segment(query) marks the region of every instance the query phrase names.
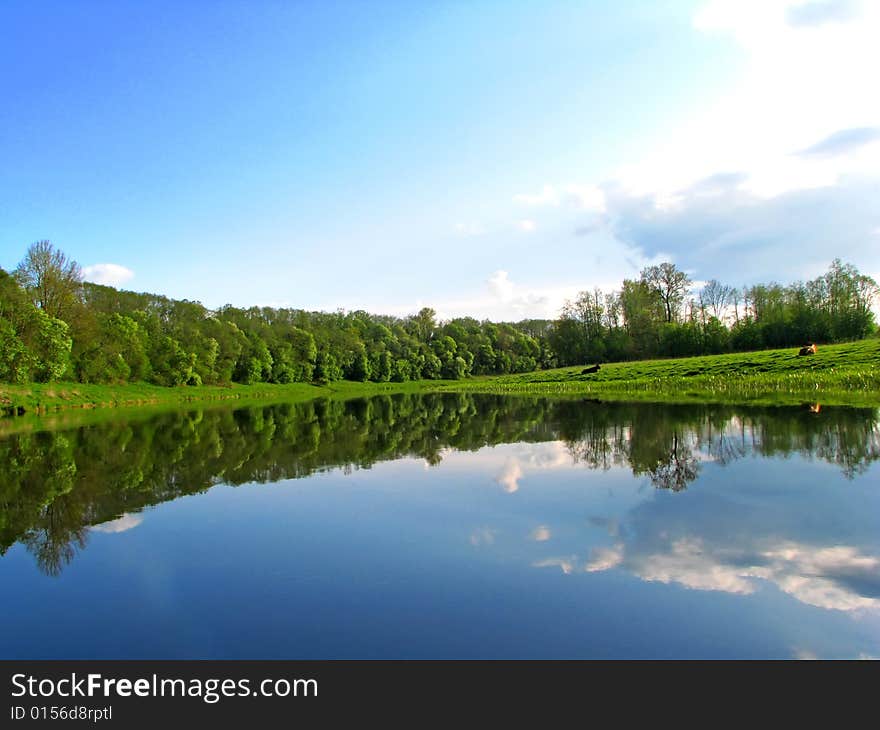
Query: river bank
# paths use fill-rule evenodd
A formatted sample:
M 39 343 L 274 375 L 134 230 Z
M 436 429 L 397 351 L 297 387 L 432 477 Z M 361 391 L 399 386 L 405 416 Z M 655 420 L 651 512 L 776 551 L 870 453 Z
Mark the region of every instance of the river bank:
M 203 402 L 297 402 L 321 397 L 350 398 L 402 392 L 456 391 L 586 397 L 604 400 L 647 400 L 659 402 L 709 402 L 771 404 L 822 403 L 829 405 L 880 406 L 880 339 L 820 347 L 815 355 L 802 357 L 792 348 L 700 357 L 602 364 L 597 372 L 584 372 L 591 368 L 573 367 L 510 375 L 477 377 L 460 380 L 427 380 L 402 383 L 383 383 L 338 381 L 323 385 L 305 383 L 183 387 L 170 388 L 141 383 L 112 385 L 108 384 L 54 383 L 17 385 L 0 384 L 0 408 L 5 416 L 48 414 L 71 409 L 137 408 L 172 408 Z

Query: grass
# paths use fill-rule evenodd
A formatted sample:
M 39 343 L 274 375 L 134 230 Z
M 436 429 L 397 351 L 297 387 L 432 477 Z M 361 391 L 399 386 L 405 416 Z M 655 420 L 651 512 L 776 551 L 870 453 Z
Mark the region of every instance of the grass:
M 262 384 L 258 386 L 245 386 L 235 385 L 231 387 L 214 386 L 169 388 L 141 383 L 119 385 L 66 383 L 57 383 L 18 385 L 0 384 L 0 406 L 6 410 L 42 413 L 66 408 L 99 408 L 103 407 L 173 405 L 199 400 L 262 399 L 284 391 L 284 397 L 294 400 L 307 399 L 315 396 L 320 389 L 312 385 L 299 383 L 286 386 Z
M 772 404 L 815 402 L 844 405 L 880 405 L 880 339 L 873 339 L 819 347 L 817 354 L 804 357 L 797 356 L 797 348 L 791 348 L 688 358 L 604 364 L 596 374 L 582 374 L 583 366 L 466 381 L 465 387 L 486 392 L 577 393 L 613 400 L 650 400 L 664 402 L 726 402 Z
M 596 374 L 582 374 L 583 366 L 512 375 L 476 377 L 461 381 L 419 381 L 407 383 L 367 383 L 337 382 L 324 386 L 299 383 L 165 388 L 144 384 L 111 385 L 64 383 L 17 385 L 0 384 L 0 408 L 4 413 L 47 414 L 68 409 L 91 409 L 111 407 L 136 407 L 149 410 L 175 408 L 194 402 L 294 402 L 320 397 L 349 398 L 384 393 L 454 391 L 547 395 L 584 395 L 604 400 L 646 400 L 660 402 L 710 402 L 772 404 L 819 402 L 828 405 L 880 406 L 880 338 L 820 347 L 816 356 L 798 357 L 796 348 L 676 359 L 604 364 Z
M 346 381 L 323 386 L 306 383 L 241 385 L 235 384 L 229 386 L 165 387 L 141 383 L 113 385 L 104 384 L 56 383 L 17 385 L 0 383 L 0 408 L 7 415 L 30 413 L 43 414 L 68 409 L 91 409 L 113 407 L 177 406 L 198 401 L 262 401 L 293 402 L 309 400 L 318 397 L 353 397 L 390 392 L 423 391 L 430 381 L 407 383 L 358 383 Z

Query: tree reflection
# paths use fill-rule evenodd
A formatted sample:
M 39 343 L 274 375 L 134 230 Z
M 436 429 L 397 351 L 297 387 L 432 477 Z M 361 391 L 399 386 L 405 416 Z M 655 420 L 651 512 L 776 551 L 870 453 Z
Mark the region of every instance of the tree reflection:
M 48 576 L 57 576 L 71 562 L 78 549 L 82 550 L 86 547 L 88 535 L 88 526 L 72 515 L 64 513 L 69 504 L 67 500 L 57 500 L 45 509 L 37 526 L 24 534 L 22 542 L 34 557 L 40 570 Z
M 699 463 L 690 447 L 683 443 L 679 443 L 678 433 L 673 433 L 671 449 L 650 472 L 651 481 L 656 487 L 676 491 L 680 491 L 686 488 L 688 484 L 697 478 L 699 467 Z
M 140 422 L 125 419 L 63 431 L 20 434 L 0 439 L 0 555 L 19 541 L 33 554 L 42 572 L 57 576 L 86 544 L 89 527 L 179 496 L 201 492 L 220 482 L 235 485 L 303 477 L 332 468 L 354 470 L 392 459 L 417 456 L 432 466 L 440 463 L 444 449 L 471 450 L 502 443 L 564 441 L 573 461 L 591 469 L 630 468 L 635 475 L 646 475 L 656 487 L 680 492 L 698 477 L 701 460 L 710 459 L 722 465 L 751 454 L 770 456 L 796 453 L 838 465 L 849 478 L 859 474 L 880 457 L 880 431 L 877 411 L 867 409 L 823 408 L 820 414 L 797 408 L 744 408 L 725 406 L 678 406 L 444 393 L 387 395 L 352 401 L 320 400 L 303 403 L 165 414 Z

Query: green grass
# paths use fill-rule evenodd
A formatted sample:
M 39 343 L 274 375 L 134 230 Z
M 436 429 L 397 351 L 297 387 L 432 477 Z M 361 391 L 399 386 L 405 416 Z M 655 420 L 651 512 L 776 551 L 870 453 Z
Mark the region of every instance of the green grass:
M 195 402 L 289 402 L 321 397 L 348 398 L 395 392 L 416 392 L 457 391 L 551 395 L 584 395 L 604 400 L 647 400 L 661 402 L 709 402 L 777 404 L 816 402 L 825 404 L 880 406 L 880 338 L 820 347 L 815 356 L 798 357 L 796 348 L 688 358 L 604 364 L 597 374 L 583 375 L 581 366 L 506 376 L 477 377 L 461 381 L 419 381 L 407 383 L 368 383 L 336 382 L 326 386 L 297 383 L 277 386 L 272 384 L 167 388 L 143 384 L 107 385 L 64 383 L 17 385 L 0 384 L 0 409 L 7 413 L 46 414 L 68 409 L 91 409 L 108 407 L 173 408 Z
M 284 397 L 294 400 L 313 398 L 321 389 L 311 385 L 298 383 L 285 386 L 262 384 L 258 386 L 244 386 L 236 385 L 229 387 L 214 386 L 169 388 L 140 383 L 120 385 L 90 384 L 55 382 L 56 383 L 17 385 L 0 384 L 0 408 L 22 408 L 27 412 L 44 412 L 68 408 L 88 408 L 172 404 L 176 405 L 196 400 L 260 399 L 283 391 Z
M 0 383 L 0 408 L 7 414 L 21 410 L 25 413 L 46 413 L 67 409 L 89 409 L 115 407 L 177 406 L 198 401 L 277 401 L 292 402 L 308 400 L 318 397 L 353 397 L 391 392 L 422 391 L 430 381 L 407 383 L 359 383 L 343 381 L 322 386 L 305 383 L 240 385 L 234 384 L 230 386 L 164 387 L 140 383 L 115 385 L 70 383 L 60 382 L 41 384 L 13 385 Z
M 582 374 L 582 366 L 467 381 L 466 387 L 487 392 L 573 393 L 590 395 L 602 399 L 625 400 L 649 400 L 665 402 L 730 402 L 772 404 L 815 402 L 845 405 L 880 405 L 880 340 L 876 338 L 857 342 L 819 347 L 817 355 L 799 357 L 796 348 L 674 359 L 604 364 L 596 374 Z

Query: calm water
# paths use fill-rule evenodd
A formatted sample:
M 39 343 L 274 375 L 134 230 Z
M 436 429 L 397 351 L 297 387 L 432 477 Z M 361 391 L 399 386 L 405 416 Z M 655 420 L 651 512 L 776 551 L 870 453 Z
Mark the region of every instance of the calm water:
M 880 656 L 880 414 L 876 410 L 635 405 L 449 394 L 198 411 L 118 420 L 72 429 L 0 436 L 0 658 L 119 658 L 844 657 Z

